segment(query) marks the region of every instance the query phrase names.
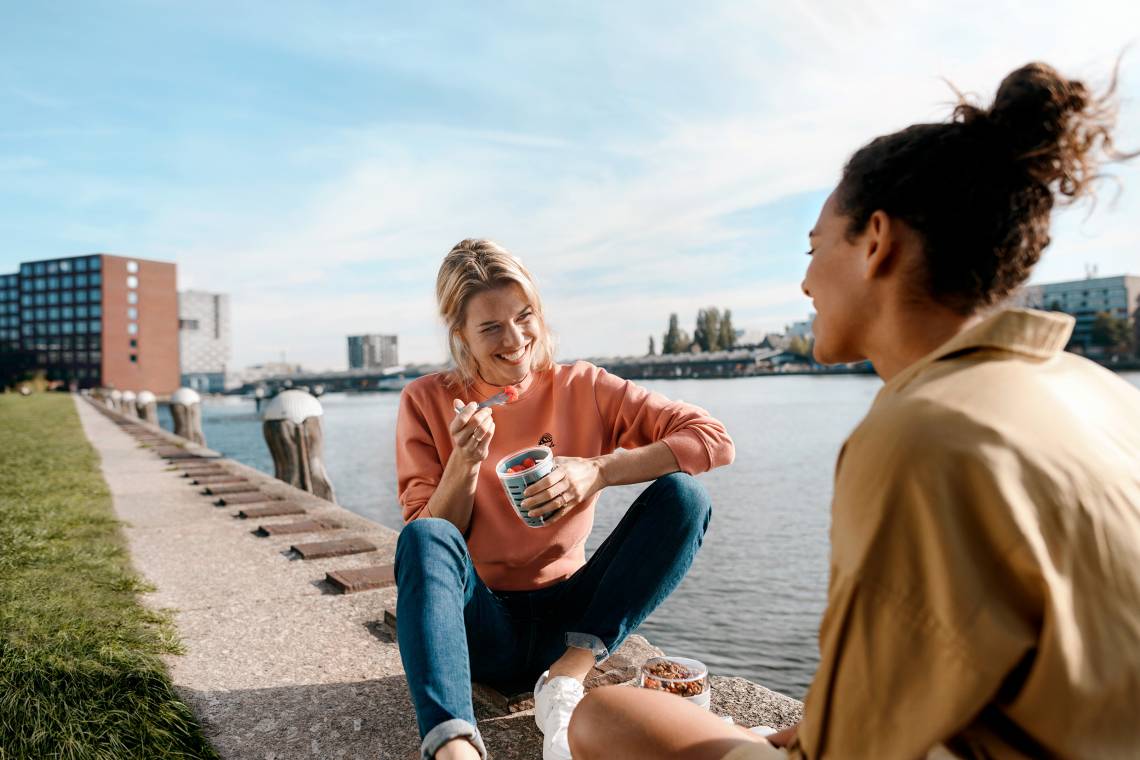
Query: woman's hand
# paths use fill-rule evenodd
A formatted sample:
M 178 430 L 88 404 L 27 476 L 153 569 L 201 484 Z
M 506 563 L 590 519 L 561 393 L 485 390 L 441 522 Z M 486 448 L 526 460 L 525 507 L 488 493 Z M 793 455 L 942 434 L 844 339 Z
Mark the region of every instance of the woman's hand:
M 554 469 L 544 478 L 528 486 L 524 493 L 523 508 L 529 510 L 528 517 L 544 517 L 546 525 L 557 521 L 605 487 L 600 461 L 594 458 L 556 457 Z
M 459 399 L 455 399 L 454 403 L 457 413 L 449 428 L 454 449 L 452 455 L 461 457 L 463 462 L 470 466 L 477 466 L 487 458 L 491 441 L 495 431 L 495 426 L 490 408 L 477 409 L 477 403 L 471 402 L 464 407 Z

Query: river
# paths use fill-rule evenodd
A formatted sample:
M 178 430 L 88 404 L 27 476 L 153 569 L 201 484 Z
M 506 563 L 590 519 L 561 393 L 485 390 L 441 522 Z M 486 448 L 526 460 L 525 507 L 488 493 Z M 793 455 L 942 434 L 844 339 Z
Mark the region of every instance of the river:
M 743 676 L 791 696 L 803 698 L 817 663 L 816 632 L 826 598 L 829 512 L 835 458 L 845 437 L 866 412 L 882 383 L 875 376 L 793 376 L 707 380 L 645 381 L 642 385 L 703 407 L 726 424 L 737 446 L 736 464 L 701 476 L 714 504 L 713 520 L 703 548 L 682 585 L 639 630 L 669 653 L 697 657 L 718 674 Z M 394 431 L 399 394 L 333 394 L 322 397 L 327 466 L 341 505 L 398 531 L 402 524 L 396 501 Z M 272 475 L 272 465 L 252 400 L 229 398 L 203 404 L 203 429 L 210 447 Z M 608 535 L 641 488 L 626 486 L 605 490 L 598 503 L 596 527 L 586 548 L 589 553 Z M 1121 375 L 1140 388 L 1140 372 Z M 171 428 L 169 411 L 162 407 L 162 425 Z

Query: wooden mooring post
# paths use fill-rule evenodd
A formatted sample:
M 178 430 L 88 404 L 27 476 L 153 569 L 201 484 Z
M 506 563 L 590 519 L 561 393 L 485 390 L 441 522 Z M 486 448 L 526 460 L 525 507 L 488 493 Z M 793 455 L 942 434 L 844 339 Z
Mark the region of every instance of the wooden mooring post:
M 307 392 L 287 389 L 265 403 L 262 412 L 263 432 L 274 462 L 275 476 L 282 481 L 335 503 L 335 493 L 323 461 L 323 432 L 321 424 L 322 407 L 319 401 Z
M 183 387 L 173 393 L 170 400 L 170 404 L 175 434 L 200 445 L 205 446 L 206 442 L 202 428 L 200 395 L 192 389 Z
M 157 404 L 155 394 L 147 390 L 142 390 L 136 395 L 135 406 L 138 417 L 144 421 L 154 425 L 158 425 Z

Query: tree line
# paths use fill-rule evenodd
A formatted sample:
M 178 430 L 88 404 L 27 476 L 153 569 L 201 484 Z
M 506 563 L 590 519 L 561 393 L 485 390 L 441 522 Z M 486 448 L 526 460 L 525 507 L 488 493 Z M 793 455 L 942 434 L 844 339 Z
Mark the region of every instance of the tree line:
M 676 313 L 670 313 L 668 328 L 661 340 L 661 354 L 675 354 L 697 352 L 723 351 L 733 348 L 736 343 L 736 334 L 732 322 L 731 310 L 727 309 L 722 312 L 717 306 L 698 310 L 692 335 L 679 327 L 679 319 Z M 649 336 L 649 355 L 657 354 L 654 336 Z

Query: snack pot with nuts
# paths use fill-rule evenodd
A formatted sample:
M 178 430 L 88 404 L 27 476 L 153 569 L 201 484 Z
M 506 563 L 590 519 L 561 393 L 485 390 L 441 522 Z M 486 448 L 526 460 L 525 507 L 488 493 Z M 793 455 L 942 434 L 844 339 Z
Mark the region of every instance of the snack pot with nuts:
M 642 688 L 664 691 L 680 696 L 705 709 L 709 709 L 711 694 L 707 667 L 702 663 L 694 659 L 681 657 L 658 657 L 649 659 L 640 669 L 639 684 Z

